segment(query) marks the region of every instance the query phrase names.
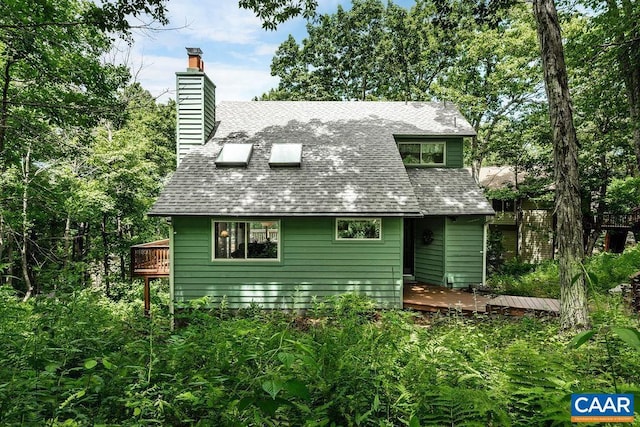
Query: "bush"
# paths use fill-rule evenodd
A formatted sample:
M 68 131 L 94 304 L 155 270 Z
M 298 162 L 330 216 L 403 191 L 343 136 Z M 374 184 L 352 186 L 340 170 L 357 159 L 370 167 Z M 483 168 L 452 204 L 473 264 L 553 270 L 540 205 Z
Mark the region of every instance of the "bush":
M 606 351 L 604 340 L 593 340 L 579 350 L 567 350 L 568 337 L 559 334 L 557 321 L 534 319 L 477 319 L 444 318 L 427 326 L 413 324 L 411 313 L 373 310 L 371 301 L 359 295 L 344 295 L 319 303 L 311 317 L 302 319 L 290 313 L 252 309 L 233 313 L 224 306 L 198 302 L 182 313 L 188 320 L 185 327 L 172 330 L 167 311 L 155 310 L 153 319 L 142 317 L 140 300 L 115 302 L 89 290 L 33 299 L 23 304 L 8 289 L 0 288 L 0 408 L 0 425 L 248 425 L 353 426 L 450 425 L 515 426 L 569 424 L 568 394 L 577 391 L 613 392 L 613 382 L 638 389 L 640 355 L 620 346 Z M 594 323 L 605 321 L 636 327 L 638 323 L 616 304 L 601 304 Z
M 534 267 L 530 264 L 514 263 L 511 271 L 521 273 L 519 274 L 501 274 L 492 276 L 488 281 L 489 286 L 499 293 L 504 294 L 520 296 L 526 296 L 546 298 L 559 298 L 560 293 L 559 288 L 559 279 L 557 263 L 549 261 Z M 533 267 L 533 271 L 525 272 Z
M 504 264 L 502 273 L 491 276 L 488 280 L 488 285 L 498 293 L 522 296 L 560 298 L 558 265 L 555 261 L 548 261 L 536 266 L 515 261 L 511 261 Z M 610 289 L 622 283 L 627 283 L 630 275 L 640 270 L 640 245 L 625 250 L 622 254 L 604 253 L 596 254 L 585 261 L 585 270 L 588 274 L 589 291 L 592 295 L 604 293 Z
M 590 280 L 593 291 L 602 293 L 622 283 L 628 283 L 629 276 L 640 270 L 640 245 L 635 246 L 627 249 L 621 254 L 615 254 L 606 252 L 595 255 L 586 261 L 586 268 L 589 273 Z

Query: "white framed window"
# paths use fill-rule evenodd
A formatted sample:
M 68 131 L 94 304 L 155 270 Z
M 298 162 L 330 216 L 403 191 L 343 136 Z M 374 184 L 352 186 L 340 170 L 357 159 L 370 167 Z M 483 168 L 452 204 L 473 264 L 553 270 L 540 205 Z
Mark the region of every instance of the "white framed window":
M 213 237 L 212 254 L 214 260 L 253 260 L 276 261 L 280 259 L 280 220 L 261 220 L 249 221 L 227 220 L 213 220 L 212 227 Z
M 381 240 L 382 234 L 382 222 L 381 218 L 336 218 L 336 240 L 355 241 L 360 241 Z
M 399 142 L 398 147 L 403 163 L 407 165 L 423 165 L 444 166 L 446 163 L 446 143 L 443 141 L 434 141 L 430 142 Z

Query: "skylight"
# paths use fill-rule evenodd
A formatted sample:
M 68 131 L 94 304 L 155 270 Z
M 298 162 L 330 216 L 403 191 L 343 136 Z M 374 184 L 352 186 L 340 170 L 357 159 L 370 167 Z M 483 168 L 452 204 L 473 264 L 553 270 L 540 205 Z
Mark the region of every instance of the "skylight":
M 273 143 L 271 151 L 271 155 L 269 161 L 269 166 L 301 166 L 302 144 L 298 143 Z
M 252 152 L 252 144 L 230 143 L 225 143 L 215 162 L 216 166 L 247 166 Z

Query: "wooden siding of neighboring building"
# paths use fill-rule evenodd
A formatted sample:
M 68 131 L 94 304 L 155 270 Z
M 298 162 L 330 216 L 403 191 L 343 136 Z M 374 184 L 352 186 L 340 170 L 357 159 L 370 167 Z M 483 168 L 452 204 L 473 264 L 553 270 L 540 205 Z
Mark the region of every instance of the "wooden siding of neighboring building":
M 182 72 L 176 73 L 177 85 L 177 163 L 193 148 L 202 145 L 210 135 L 215 125 L 215 86 L 203 72 Z
M 255 303 L 265 308 L 284 308 L 297 309 L 310 307 L 313 296 L 322 297 L 349 292 L 358 292 L 370 296 L 382 307 L 402 308 L 402 248 L 403 220 L 399 218 L 384 218 L 382 224 L 382 239 L 378 241 L 364 242 L 335 241 L 335 219 L 322 217 L 310 218 L 280 218 L 280 235 L 281 252 L 279 261 L 211 261 L 212 245 L 211 218 L 199 217 L 174 217 L 172 223 L 174 231 L 172 276 L 174 301 L 184 301 L 205 296 L 211 297 L 214 302 L 220 302 L 224 296 L 230 307 L 240 307 Z
M 552 212 L 548 210 L 536 209 L 523 210 L 522 215 L 520 256 L 521 260 L 531 263 L 537 263 L 553 258 L 553 219 Z
M 496 215 L 490 219 L 490 228 L 502 232 L 503 258 L 509 261 L 517 256 L 521 261 L 529 263 L 538 263 L 553 258 L 553 207 L 543 202 L 538 202 L 531 200 L 522 200 L 521 217 L 519 225 L 516 219 L 516 213 L 509 211 L 496 211 Z
M 490 220 L 491 224 L 507 226 L 516 224 L 516 216 L 514 212 L 497 211 L 495 216 Z
M 451 287 L 458 288 L 465 287 L 471 284 L 480 284 L 483 280 L 484 252 L 484 230 L 485 216 L 459 216 L 454 220 L 452 216 L 445 220 L 445 264 L 446 284 Z
M 416 220 L 415 225 L 414 248 L 415 253 L 414 270 L 415 279 L 419 282 L 427 283 L 437 285 L 444 285 L 444 242 L 445 238 L 444 231 L 444 221 L 443 217 L 429 217 Z M 429 244 L 425 244 L 423 235 L 427 229 L 432 232 L 433 241 Z

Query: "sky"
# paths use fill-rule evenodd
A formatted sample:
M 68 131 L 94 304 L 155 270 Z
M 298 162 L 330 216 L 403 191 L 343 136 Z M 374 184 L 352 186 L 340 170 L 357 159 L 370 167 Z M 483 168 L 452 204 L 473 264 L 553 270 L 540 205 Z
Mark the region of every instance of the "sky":
M 131 47 L 123 46 L 120 53 L 130 67 L 136 80 L 162 103 L 175 98 L 175 71 L 186 71 L 187 65 L 186 47 L 198 47 L 202 49 L 206 73 L 216 85 L 216 101 L 246 101 L 260 95 L 277 86 L 278 79 L 270 75 L 270 64 L 276 49 L 291 33 L 299 43 L 306 35 L 306 21 L 302 18 L 297 18 L 280 25 L 277 31 L 263 31 L 261 21 L 250 11 L 239 9 L 237 0 L 169 0 L 167 4 L 170 22 L 166 29 L 159 31 L 138 32 Z M 319 13 L 334 13 L 339 3 L 350 8 L 350 0 L 319 0 Z

